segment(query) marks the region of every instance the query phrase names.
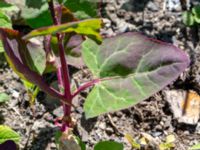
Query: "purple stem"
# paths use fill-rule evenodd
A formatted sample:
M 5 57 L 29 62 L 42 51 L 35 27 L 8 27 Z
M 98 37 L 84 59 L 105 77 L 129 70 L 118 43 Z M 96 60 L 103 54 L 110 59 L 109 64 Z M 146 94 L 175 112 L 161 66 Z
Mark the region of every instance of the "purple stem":
M 72 98 L 73 98 L 81 92 L 89 87 L 90 87 L 96 84 L 97 83 L 98 83 L 102 80 L 98 79 L 94 79 L 94 80 L 88 82 L 81 86 L 72 94 Z
M 72 102 L 72 98 L 70 86 L 70 79 L 68 65 L 66 60 L 65 55 L 64 47 L 62 41 L 63 43 L 63 35 L 59 33 L 56 34 L 58 40 L 59 52 L 61 63 L 61 72 L 59 68 L 57 72 L 59 83 L 62 83 L 64 87 L 64 92 L 65 100 L 70 103 Z M 56 15 L 54 7 L 53 0 L 51 0 L 48 2 L 51 14 L 53 19 L 54 25 L 59 25 L 60 23 L 62 13 L 61 9 L 62 8 L 58 9 L 57 16 Z M 67 115 L 67 117 L 70 117 L 71 110 L 71 106 L 64 104 L 63 103 L 64 115 L 64 119 Z M 70 121 L 68 120 L 69 121 L 65 120 L 67 121 L 63 121 L 63 124 L 61 128 L 61 131 L 65 131 L 69 126 L 70 128 Z
M 73 98 L 81 92 L 86 89 L 100 82 L 109 80 L 119 78 L 117 77 L 109 77 L 105 78 L 95 79 L 93 80 L 88 82 L 81 86 L 72 94 L 72 98 Z
M 62 89 L 64 86 L 62 78 L 62 71 L 60 65 L 57 70 L 57 73 L 58 83 L 60 87 L 58 88 Z

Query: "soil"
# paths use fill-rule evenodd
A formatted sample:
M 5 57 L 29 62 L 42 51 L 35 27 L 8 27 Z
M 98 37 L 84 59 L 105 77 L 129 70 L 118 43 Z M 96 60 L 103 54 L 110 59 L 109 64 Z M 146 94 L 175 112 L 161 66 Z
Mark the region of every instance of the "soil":
M 173 83 L 161 91 L 157 93 L 148 99 L 128 109 L 100 116 L 86 121 L 82 107 L 86 96 L 90 89 L 83 92 L 73 101 L 76 107 L 73 111 L 72 115 L 77 121 L 75 132 L 86 144 L 89 150 L 93 147 L 96 142 L 103 140 L 112 140 L 124 143 L 124 150 L 129 150 L 133 149 L 124 136 L 127 132 L 137 141 L 146 135 L 151 136 L 153 142 L 144 148 L 155 150 L 157 149 L 154 142 L 164 142 L 167 135 L 173 134 L 176 137 L 174 150 L 187 150 L 190 146 L 200 142 L 200 121 L 196 124 L 190 125 L 186 123 L 179 123 L 174 116 L 169 104 L 164 95 L 165 91 L 174 89 L 191 90 L 195 91 L 200 95 L 200 46 L 199 39 L 200 31 L 197 27 L 187 27 L 183 24 L 181 15 L 183 11 L 181 5 L 176 1 L 177 5 L 172 5 L 166 4 L 166 8 L 163 0 L 117 0 L 108 2 L 106 1 L 101 4 L 101 12 L 105 25 L 101 33 L 105 36 L 112 36 L 121 33 L 131 31 L 141 32 L 147 36 L 171 43 L 186 51 L 191 59 L 191 64 L 181 76 Z M 62 108 L 58 101 L 41 92 L 38 96 L 33 109 L 29 104 L 29 97 L 22 83 L 16 74 L 8 67 L 6 63 L 0 63 L 0 92 L 5 92 L 12 97 L 6 104 L 0 105 L 0 124 L 4 124 L 9 126 L 19 133 L 21 136 L 20 148 L 24 150 L 56 150 L 55 138 L 54 137 L 55 133 L 58 129 L 54 124 L 53 120 L 62 116 Z M 87 68 L 77 69 L 70 67 L 72 79 L 72 83 L 78 85 L 90 80 L 92 77 Z M 49 80 L 53 80 L 51 76 Z M 193 2 L 198 4 L 198 1 Z

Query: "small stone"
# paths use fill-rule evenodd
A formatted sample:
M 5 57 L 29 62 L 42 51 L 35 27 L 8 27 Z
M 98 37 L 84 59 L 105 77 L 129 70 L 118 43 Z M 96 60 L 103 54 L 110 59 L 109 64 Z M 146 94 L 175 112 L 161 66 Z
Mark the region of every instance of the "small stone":
M 181 9 L 181 5 L 180 0 L 165 0 L 165 5 L 167 10 L 172 11 L 180 11 Z
M 12 92 L 12 97 L 15 98 L 19 98 L 20 94 L 20 93 L 14 90 Z
M 117 117 L 113 117 L 113 122 L 117 122 L 119 118 Z
M 56 144 L 55 143 L 51 143 L 51 147 L 50 145 L 51 149 L 56 149 Z
M 115 35 L 114 31 L 110 28 L 106 30 L 101 30 L 101 35 L 108 37 L 114 36 Z
M 109 19 L 103 18 L 104 27 L 106 28 L 110 28 L 111 26 L 111 21 Z
M 200 121 L 197 125 L 196 130 L 197 133 L 200 134 Z
M 13 100 L 9 102 L 9 105 L 11 108 L 17 105 L 18 104 L 18 100 L 16 99 L 11 99 Z
M 187 91 L 183 90 L 168 90 L 170 91 L 165 91 L 165 95 L 166 99 L 168 102 L 175 118 L 179 121 L 177 122 L 193 125 L 197 124 L 200 116 L 199 117 L 200 109 L 200 96 L 196 92 L 191 90 Z
M 155 12 L 159 10 L 158 6 L 153 2 L 151 1 L 147 4 L 147 8 L 151 11 L 154 11 Z
M 128 30 L 128 24 L 125 22 L 121 21 L 120 23 L 119 21 L 118 28 L 118 33 L 122 33 Z
M 99 125 L 99 128 L 103 130 L 107 129 L 106 128 L 106 126 L 105 122 L 101 122 Z
M 153 132 L 150 134 L 154 137 L 157 137 L 162 135 L 163 133 L 159 131 L 155 131 L 157 132 Z
M 61 106 L 53 110 L 53 114 L 58 117 L 61 117 L 63 114 L 63 107 Z
M 109 128 L 106 128 L 106 133 L 110 135 L 114 132 L 112 128 L 111 127 L 107 127 Z

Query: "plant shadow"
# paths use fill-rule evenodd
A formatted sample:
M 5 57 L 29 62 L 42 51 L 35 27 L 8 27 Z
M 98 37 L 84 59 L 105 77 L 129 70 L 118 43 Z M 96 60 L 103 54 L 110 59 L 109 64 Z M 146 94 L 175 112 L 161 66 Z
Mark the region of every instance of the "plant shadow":
M 86 119 L 84 112 L 83 115 L 81 117 L 80 123 L 83 128 L 88 132 L 92 131 L 92 130 L 94 127 L 96 123 L 98 118 L 97 117 L 89 119 Z
M 44 3 L 45 2 L 41 0 L 37 0 L 37 2 L 36 2 L 32 0 L 26 0 L 25 4 L 26 2 L 26 6 L 31 7 L 29 8 L 33 8 L 40 9 Z
M 144 11 L 144 10 L 146 6 L 150 0 L 129 0 L 129 1 L 123 4 L 121 8 L 127 10 L 125 11 L 140 12 Z
M 0 124 L 3 124 L 5 121 L 5 117 L 4 119 L 3 113 L 4 112 L 0 111 Z
M 35 137 L 30 145 L 30 146 L 24 148 L 24 150 L 40 150 L 40 149 L 42 150 L 49 149 L 47 148 L 49 144 L 53 142 L 52 137 L 54 137 L 56 130 L 56 128 L 48 127 L 44 128 L 42 128 L 40 129 L 38 135 L 37 133 L 37 137 Z

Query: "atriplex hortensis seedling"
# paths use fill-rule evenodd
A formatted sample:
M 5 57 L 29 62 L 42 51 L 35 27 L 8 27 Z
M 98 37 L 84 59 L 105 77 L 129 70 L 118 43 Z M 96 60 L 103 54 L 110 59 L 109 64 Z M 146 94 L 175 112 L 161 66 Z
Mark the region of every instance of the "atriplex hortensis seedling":
M 35 29 L 25 36 L 17 31 L 6 28 L 0 28 L 1 38 L 5 51 L 6 58 L 13 69 L 22 79 L 26 83 L 34 84 L 40 89 L 50 95 L 60 100 L 63 104 L 63 109 L 64 113 L 60 128 L 63 134 L 71 128 L 73 128 L 73 123 L 70 115 L 74 97 L 84 90 L 89 87 L 94 86 L 92 90 L 88 95 L 84 104 L 84 109 L 86 118 L 96 117 L 98 115 L 123 109 L 132 106 L 141 101 L 149 97 L 160 90 L 178 77 L 189 64 L 189 59 L 183 51 L 170 44 L 147 38 L 139 33 L 124 33 L 114 37 L 106 38 L 102 39 L 99 30 L 103 24 L 100 18 L 79 20 L 78 13 L 79 8 L 84 13 L 84 6 L 71 7 L 72 1 L 56 2 L 49 0 L 48 5 L 50 12 L 47 10 L 48 15 L 45 16 L 51 21 L 46 22 L 35 16 L 29 17 L 25 15 L 24 19 L 28 25 Z M 69 57 L 81 55 L 86 65 L 91 71 L 95 79 L 84 84 L 74 91 L 71 86 L 71 80 L 69 75 L 68 60 Z M 57 72 L 57 78 L 59 87 L 59 91 L 55 89 L 45 82 L 43 74 Z M 40 42 L 40 38 L 43 37 L 43 42 Z

